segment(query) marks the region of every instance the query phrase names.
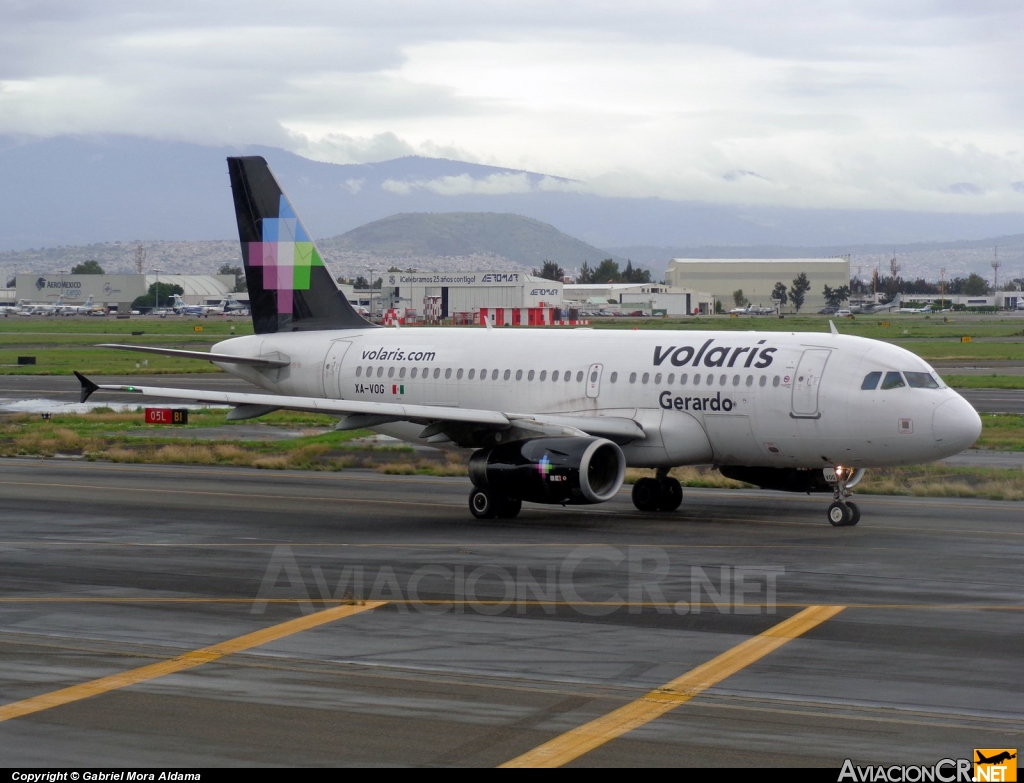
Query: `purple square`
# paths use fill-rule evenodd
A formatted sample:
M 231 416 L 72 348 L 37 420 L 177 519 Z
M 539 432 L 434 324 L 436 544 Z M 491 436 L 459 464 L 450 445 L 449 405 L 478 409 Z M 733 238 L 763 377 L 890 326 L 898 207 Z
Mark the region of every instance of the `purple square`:
M 289 288 L 277 289 L 278 314 L 292 314 L 293 310 L 293 289 Z
M 278 288 L 278 267 L 271 265 L 265 265 L 263 268 L 263 288 L 272 290 Z
M 248 262 L 250 266 L 263 266 L 263 243 L 257 242 L 248 243 Z

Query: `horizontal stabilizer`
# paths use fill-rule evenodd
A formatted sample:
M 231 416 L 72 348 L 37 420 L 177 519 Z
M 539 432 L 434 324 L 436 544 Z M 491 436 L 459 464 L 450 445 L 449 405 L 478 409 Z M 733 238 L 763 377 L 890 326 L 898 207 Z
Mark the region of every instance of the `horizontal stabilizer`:
M 214 362 L 236 364 L 268 368 L 279 368 L 289 366 L 291 360 L 238 356 L 227 354 L 218 354 L 207 352 L 144 346 L 140 346 L 117 344 L 99 344 L 97 347 L 157 354 L 184 358 L 199 359 Z

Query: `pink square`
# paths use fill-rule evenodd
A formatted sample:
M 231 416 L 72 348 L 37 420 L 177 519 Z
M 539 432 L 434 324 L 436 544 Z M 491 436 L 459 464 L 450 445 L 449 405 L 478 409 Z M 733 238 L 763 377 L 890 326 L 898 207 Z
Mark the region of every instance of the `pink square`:
M 259 242 L 248 243 L 248 262 L 250 266 L 263 266 L 262 248 L 263 244 Z
M 273 265 L 265 265 L 263 268 L 263 288 L 272 290 L 278 288 L 278 277 L 279 268 Z
M 289 288 L 285 289 L 277 289 L 277 294 L 278 314 L 292 314 L 293 310 L 293 289 Z

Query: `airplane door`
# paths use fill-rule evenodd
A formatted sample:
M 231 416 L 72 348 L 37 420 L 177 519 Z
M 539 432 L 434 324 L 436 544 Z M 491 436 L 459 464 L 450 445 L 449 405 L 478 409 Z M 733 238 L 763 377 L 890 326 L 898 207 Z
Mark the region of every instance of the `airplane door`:
M 819 418 L 821 414 L 818 409 L 818 400 L 821 378 L 830 354 L 830 349 L 805 349 L 794 375 L 792 391 L 792 405 L 791 416 L 795 418 Z
M 592 364 L 588 370 L 586 394 L 588 398 L 596 399 L 599 395 L 601 375 L 602 375 L 603 365 L 599 364 Z
M 340 376 L 343 360 L 347 351 L 351 344 L 349 341 L 332 341 L 324 360 L 323 373 L 324 395 L 330 399 L 337 399 L 341 398 Z

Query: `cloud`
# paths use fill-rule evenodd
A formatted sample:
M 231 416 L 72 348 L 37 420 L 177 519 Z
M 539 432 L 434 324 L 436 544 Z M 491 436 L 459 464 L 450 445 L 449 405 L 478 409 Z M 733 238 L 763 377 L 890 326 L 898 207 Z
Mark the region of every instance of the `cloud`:
M 975 184 L 968 182 L 959 182 L 948 185 L 943 189 L 947 192 L 959 195 L 969 195 L 974 196 L 984 194 L 984 189 Z
M 39 136 L 116 133 L 215 144 L 280 146 L 311 158 L 340 163 L 372 162 L 405 155 L 444 157 L 547 173 L 577 181 L 460 178 L 391 185 L 447 193 L 515 193 L 522 189 L 581 189 L 625 195 L 797 206 L 1006 211 L 1021 209 L 1024 166 L 1018 131 L 1024 122 L 1018 32 L 1024 25 L 1024 6 L 1012 3 L 856 3 L 839 6 L 799 1 L 785 5 L 743 0 L 728 4 L 647 0 L 628 5 L 567 0 L 560 4 L 393 0 L 385 4 L 307 0 L 286 16 L 269 0 L 180 1 L 172 4 L 44 0 L 7 7 L 0 33 L 0 133 Z M 978 192 L 954 190 L 966 182 Z

